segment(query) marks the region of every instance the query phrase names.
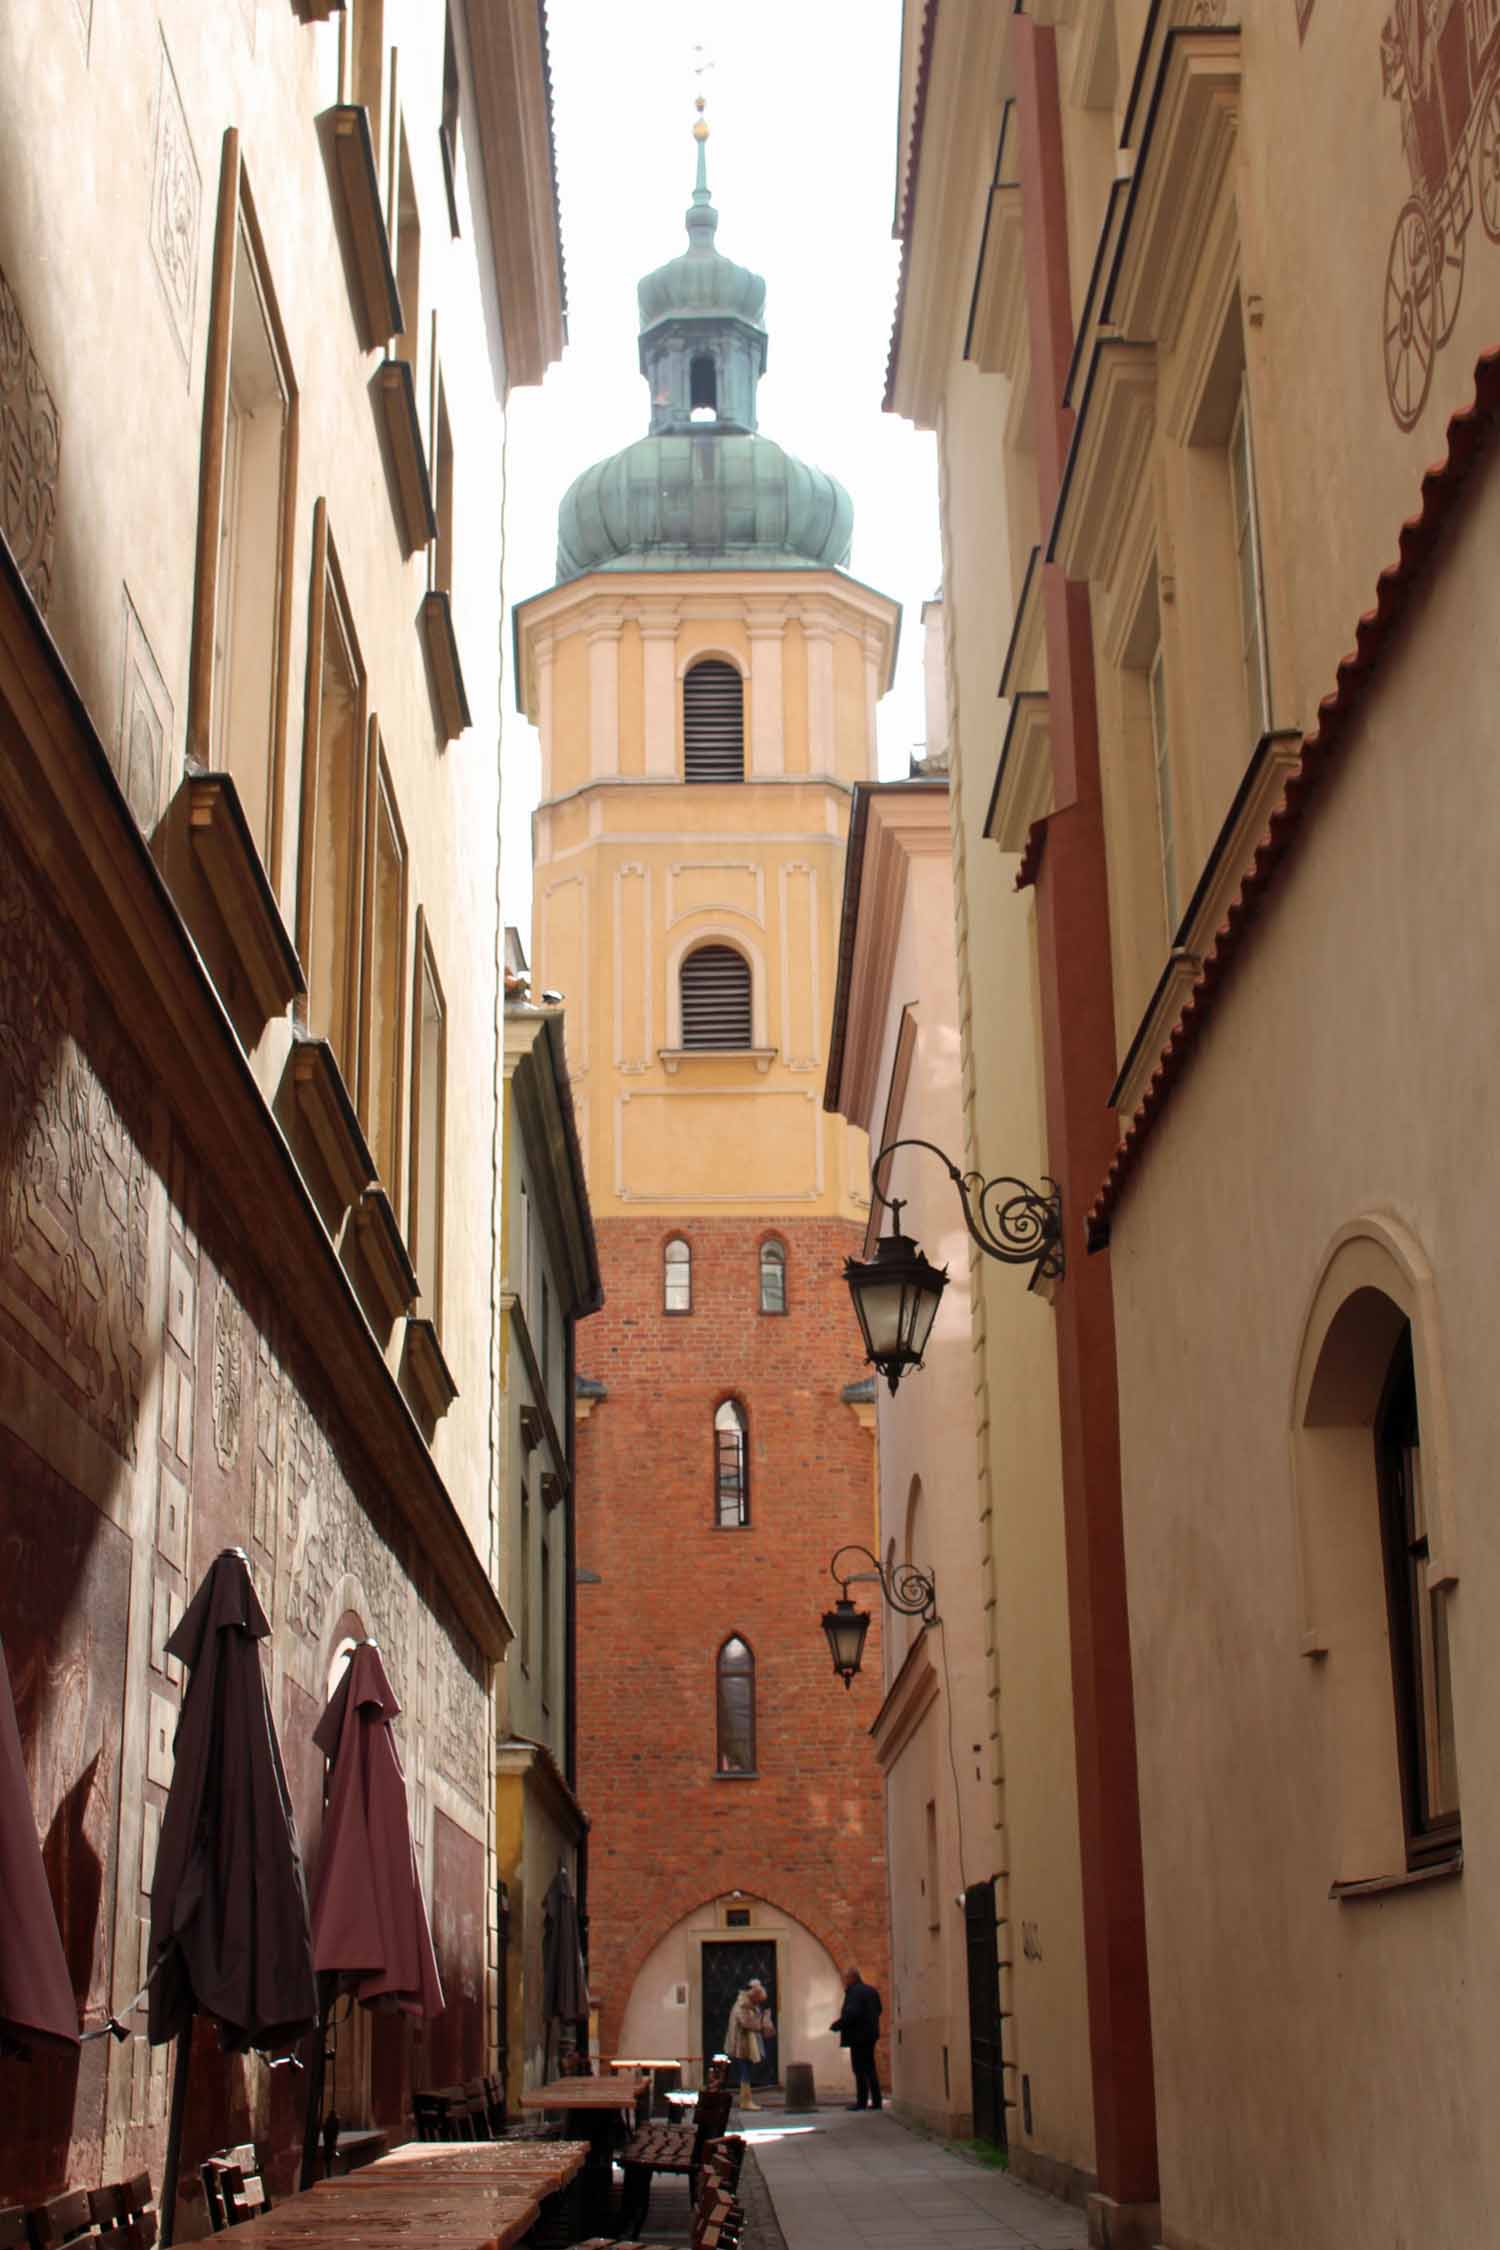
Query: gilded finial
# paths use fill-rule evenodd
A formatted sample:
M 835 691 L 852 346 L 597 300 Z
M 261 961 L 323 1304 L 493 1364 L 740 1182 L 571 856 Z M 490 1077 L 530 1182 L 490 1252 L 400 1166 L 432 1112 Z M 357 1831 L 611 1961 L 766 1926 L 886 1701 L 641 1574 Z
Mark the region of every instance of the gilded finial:
M 699 115 L 692 128 L 694 138 L 701 143 L 709 137 L 709 128 L 703 116 L 706 105 L 705 98 L 701 94 L 695 98 L 694 106 Z

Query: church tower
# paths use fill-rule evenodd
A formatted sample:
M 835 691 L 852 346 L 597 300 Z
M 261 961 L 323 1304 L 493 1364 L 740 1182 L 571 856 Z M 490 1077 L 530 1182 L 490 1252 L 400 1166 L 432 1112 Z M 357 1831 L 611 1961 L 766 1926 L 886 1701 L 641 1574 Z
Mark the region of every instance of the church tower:
M 765 2067 L 810 2060 L 821 2083 L 843 2082 L 830 2024 L 848 1961 L 880 1980 L 887 1956 L 882 1794 L 866 1731 L 878 1698 L 878 1649 L 849 1695 L 833 1676 L 818 1624 L 836 1547 L 873 1539 L 873 1416 L 840 1266 L 862 1237 L 869 1185 L 865 1142 L 822 1106 L 851 787 L 875 772 L 875 707 L 892 676 L 899 608 L 846 573 L 853 511 L 843 487 L 757 431 L 757 388 L 767 357 L 764 280 L 718 251 L 702 116 L 686 249 L 640 281 L 640 366 L 651 395 L 649 434 L 579 475 L 560 503 L 557 584 L 517 610 L 518 700 L 541 734 L 542 798 L 534 825 L 534 991 L 559 990 L 607 1302 L 590 1324 L 578 1373 L 577 1628 L 580 1795 L 590 1808 L 591 1969 L 605 2053 L 694 2058 L 717 2049 L 737 1986 L 758 1973 L 774 1994 L 780 2038 Z

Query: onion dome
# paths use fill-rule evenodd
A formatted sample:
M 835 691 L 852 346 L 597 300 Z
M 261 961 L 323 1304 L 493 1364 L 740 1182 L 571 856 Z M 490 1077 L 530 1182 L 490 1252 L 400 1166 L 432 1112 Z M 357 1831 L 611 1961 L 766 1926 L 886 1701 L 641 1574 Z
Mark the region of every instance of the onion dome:
M 644 277 L 638 287 L 641 371 L 651 391 L 649 435 L 585 471 L 566 492 L 559 513 L 557 572 L 560 581 L 594 570 L 836 567 L 848 562 L 853 506 L 839 482 L 756 433 L 756 391 L 767 357 L 764 279 L 716 249 L 718 215 L 710 199 L 706 174 L 707 128 L 700 96 L 694 134 L 698 145 L 696 182 L 686 219 L 688 249 Z

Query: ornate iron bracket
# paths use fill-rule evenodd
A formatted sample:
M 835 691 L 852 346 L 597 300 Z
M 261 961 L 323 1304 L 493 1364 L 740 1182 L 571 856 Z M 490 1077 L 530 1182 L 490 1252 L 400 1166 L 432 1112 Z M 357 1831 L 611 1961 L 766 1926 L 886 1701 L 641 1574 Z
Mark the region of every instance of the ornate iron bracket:
M 906 1562 L 882 1566 L 874 1554 L 860 1544 L 850 1544 L 837 1549 L 828 1567 L 840 1589 L 841 1597 L 846 1599 L 848 1586 L 853 1583 L 875 1582 L 879 1584 L 886 1605 L 901 1614 L 922 1617 L 925 1626 L 938 1623 L 935 1605 L 935 1584 L 933 1578 Z M 852 1573 L 842 1573 L 838 1566 L 842 1557 L 851 1553 L 863 1557 L 873 1568 Z
M 937 1156 L 957 1188 L 968 1234 L 987 1257 L 1009 1264 L 1034 1266 L 1034 1278 L 1058 1279 L 1064 1272 L 1061 1193 L 1058 1183 L 1046 1176 L 1040 1190 L 1017 1178 L 1001 1175 L 986 1181 L 978 1172 L 963 1173 L 937 1145 L 920 1138 L 903 1138 L 885 1145 L 874 1160 L 871 1179 L 872 1192 L 881 1205 L 896 1212 L 899 1229 L 901 1202 L 886 1195 L 879 1184 L 882 1166 L 895 1151 L 908 1147 L 922 1148 Z

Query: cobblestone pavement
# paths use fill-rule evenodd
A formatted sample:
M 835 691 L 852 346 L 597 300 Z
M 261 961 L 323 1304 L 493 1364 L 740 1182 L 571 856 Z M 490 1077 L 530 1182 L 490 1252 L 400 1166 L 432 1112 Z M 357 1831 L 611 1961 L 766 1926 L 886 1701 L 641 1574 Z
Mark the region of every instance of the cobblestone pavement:
M 891 2114 L 821 2110 L 812 2114 L 735 2119 L 755 2157 L 786 2250 L 1087 2250 L 1085 2214 L 904 2128 Z M 748 2238 L 756 2250 L 782 2250 L 774 2230 L 755 2224 L 757 2213 L 747 2197 Z

